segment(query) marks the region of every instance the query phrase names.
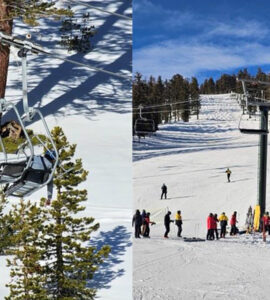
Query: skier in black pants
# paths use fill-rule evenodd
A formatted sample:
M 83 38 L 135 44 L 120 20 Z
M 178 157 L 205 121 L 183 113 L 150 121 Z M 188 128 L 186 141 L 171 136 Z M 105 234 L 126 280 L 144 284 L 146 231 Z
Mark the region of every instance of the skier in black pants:
M 227 179 L 229 183 L 230 181 L 230 176 L 232 172 L 231 171 L 228 167 L 227 170 L 224 172 L 227 173 Z
M 164 238 L 168 238 L 168 234 L 170 231 L 170 223 L 175 221 L 171 220 L 170 219 L 171 212 L 169 211 L 168 211 L 164 218 L 164 223 L 166 230 L 164 236 Z
M 163 194 L 165 197 L 166 200 L 167 198 L 167 186 L 164 184 L 166 183 L 164 183 L 161 188 L 162 192 L 161 197 L 162 200 L 163 198 Z
M 140 238 L 141 231 L 142 219 L 141 215 L 139 210 L 137 208 L 136 212 L 133 217 L 132 222 L 132 226 L 136 225 L 135 226 L 135 238 Z
M 175 216 L 175 223 L 178 228 L 177 236 L 180 237 L 181 237 L 182 227 L 182 220 L 181 211 L 177 211 L 176 215 Z

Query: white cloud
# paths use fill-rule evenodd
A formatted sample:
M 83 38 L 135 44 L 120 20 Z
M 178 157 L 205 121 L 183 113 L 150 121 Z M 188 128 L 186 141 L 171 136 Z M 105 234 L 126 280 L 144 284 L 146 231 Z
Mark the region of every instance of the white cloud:
M 259 65 L 270 64 L 270 47 L 264 46 L 257 43 L 248 43 L 244 42 L 224 47 L 206 43 L 202 44 L 196 42 L 186 43 L 180 41 L 172 40 L 140 49 L 134 50 L 133 67 L 134 72 L 138 71 L 147 76 L 152 75 L 156 76 L 160 75 L 164 78 L 169 78 L 174 74 L 179 73 L 186 77 L 190 77 L 204 71 L 214 71 L 218 70 L 222 71 L 234 68 L 238 68 Z
M 238 19 L 229 24 L 227 23 L 218 22 L 214 23 L 212 27 L 213 27 L 208 33 L 209 36 L 229 36 L 234 37 L 245 38 L 250 37 L 254 39 L 261 39 L 269 35 L 269 31 L 267 27 L 263 25 L 264 24 L 253 20 L 248 21 L 242 19 Z

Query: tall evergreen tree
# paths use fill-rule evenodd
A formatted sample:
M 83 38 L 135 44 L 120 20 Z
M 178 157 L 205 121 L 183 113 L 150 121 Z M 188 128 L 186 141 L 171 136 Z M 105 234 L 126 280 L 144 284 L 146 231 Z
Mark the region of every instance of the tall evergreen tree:
M 70 145 L 61 128 L 57 127 L 52 131 L 52 135 L 57 147 L 62 165 L 64 169 L 74 168 L 69 172 L 63 175 L 63 170 L 59 167 L 57 168 L 55 184 L 57 195 L 56 199 L 52 203 L 52 208 L 47 210 L 48 219 L 52 221 L 44 228 L 45 239 L 44 244 L 45 253 L 44 259 L 50 263 L 46 265 L 46 279 L 49 296 L 53 299 L 93 299 L 96 293 L 95 289 L 85 287 L 88 279 L 92 279 L 93 275 L 103 261 L 103 258 L 108 256 L 110 250 L 109 246 L 104 246 L 99 250 L 84 243 L 90 242 L 90 235 L 99 228 L 99 223 L 94 223 L 94 219 L 90 217 L 78 217 L 76 216 L 86 208 L 81 204 L 87 200 L 87 191 L 76 189 L 77 185 L 86 180 L 88 172 L 83 169 L 82 163 L 81 159 L 76 159 L 74 163 L 71 160 L 75 153 L 76 145 Z
M 0 255 L 5 253 L 8 248 L 12 246 L 12 241 L 13 231 L 12 227 L 13 223 L 12 218 L 8 217 L 10 216 L 4 212 L 6 204 L 6 200 L 3 194 L 0 194 Z
M 57 147 L 62 165 L 57 167 L 54 182 L 56 189 L 56 198 L 49 209 L 45 204 L 46 199 L 42 198 L 39 206 L 21 201 L 20 205 L 13 210 L 12 215 L 14 222 L 16 247 L 9 252 L 14 255 L 14 260 L 9 260 L 9 264 L 12 268 L 11 275 L 13 281 L 9 284 L 10 292 L 8 300 L 26 299 L 33 300 L 42 299 L 68 300 L 74 299 L 89 300 L 94 299 L 96 293 L 95 289 L 87 287 L 87 283 L 93 276 L 98 267 L 108 255 L 110 251 L 110 246 L 104 246 L 99 250 L 89 244 L 91 234 L 99 228 L 99 224 L 94 222 L 93 217 L 85 217 L 77 216 L 86 208 L 81 204 L 87 200 L 87 190 L 78 190 L 77 185 L 86 180 L 88 172 L 83 169 L 81 158 L 72 161 L 77 145 L 70 145 L 61 128 L 57 127 L 52 130 L 52 135 Z M 63 170 L 71 170 L 66 172 Z
M 191 104 L 191 108 L 195 113 L 197 116 L 197 120 L 199 117 L 200 104 L 199 95 L 199 88 L 197 79 L 194 77 L 192 77 L 190 85 L 190 92 Z
M 36 205 L 29 202 L 25 203 L 21 200 L 19 204 L 14 206 L 9 215 L 13 222 L 13 227 L 14 233 L 12 237 L 14 247 L 8 250 L 8 253 L 12 255 L 12 258 L 7 260 L 8 264 L 11 269 L 10 275 L 12 279 L 10 283 L 6 285 L 10 288 L 10 293 L 6 300 L 18 300 L 22 299 L 37 300 L 44 300 L 48 299 L 45 285 L 46 279 L 44 272 L 44 264 L 42 264 L 42 258 L 44 254 L 44 248 L 41 247 L 42 240 L 44 237 L 42 234 L 43 223 L 46 221 L 41 209 L 36 206 Z

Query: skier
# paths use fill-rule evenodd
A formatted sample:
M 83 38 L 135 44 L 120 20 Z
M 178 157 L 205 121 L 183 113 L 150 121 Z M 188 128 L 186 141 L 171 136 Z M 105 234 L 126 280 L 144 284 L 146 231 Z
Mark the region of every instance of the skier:
M 218 221 L 219 219 L 221 229 L 220 238 L 225 238 L 226 232 L 226 227 L 228 222 L 228 218 L 225 214 L 225 212 L 224 212 L 219 216 Z
M 270 233 L 269 222 L 270 224 L 269 212 L 265 212 L 265 213 L 262 218 L 261 221 L 262 219 L 262 229 L 264 225 L 264 229 L 265 233 L 267 230 L 269 235 Z
M 135 238 L 140 238 L 140 234 L 141 230 L 142 220 L 141 215 L 139 209 L 137 209 L 136 212 L 133 217 L 132 222 L 132 226 L 135 226 Z
M 161 197 L 162 200 L 163 198 L 163 194 L 165 197 L 166 200 L 167 198 L 167 187 L 164 182 L 161 188 L 162 192 Z
M 143 209 L 141 214 L 142 222 L 142 226 L 140 230 L 140 234 L 144 234 L 143 233 L 145 230 L 146 225 L 145 221 L 146 213 L 145 209 Z
M 237 226 L 236 228 L 236 223 L 238 223 L 237 218 L 237 212 L 235 211 L 232 216 L 230 222 L 231 228 L 230 235 L 233 236 L 231 235 L 236 235 L 238 231 Z
M 144 220 L 145 224 L 145 228 L 143 234 L 142 232 L 144 238 L 145 237 L 150 238 L 149 233 L 150 235 L 150 229 L 149 224 L 151 224 L 151 226 L 156 224 L 155 222 L 151 222 L 150 219 L 150 213 L 149 211 L 146 215 Z
M 230 176 L 232 172 L 231 171 L 228 167 L 227 170 L 224 172 L 227 173 L 227 179 L 229 183 L 230 181 Z
M 39 183 L 42 184 L 46 182 L 53 166 L 55 159 L 56 155 L 55 151 L 47 150 L 44 156 L 38 155 L 34 156 L 29 169 L 25 173 L 22 178 L 17 181 L 15 180 L 13 181 L 15 185 L 18 184 L 29 182 Z M 13 175 L 13 170 L 18 170 L 15 177 L 19 178 L 24 170 L 26 162 L 21 162 L 17 163 L 7 163 L 3 164 L 3 169 L 0 176 L 9 176 Z M 53 193 L 53 178 L 47 185 L 47 198 L 46 205 L 50 205 Z M 9 187 L 9 183 L 3 188 L 5 192 Z M 18 171 L 20 168 L 20 172 Z
M 182 227 L 182 220 L 181 211 L 177 211 L 176 215 L 175 216 L 175 223 L 178 228 L 177 236 L 180 237 L 181 237 Z
M 212 213 L 210 213 L 207 219 L 207 235 L 206 239 L 209 240 L 214 240 L 214 217 Z
M 217 241 L 219 239 L 217 226 L 217 222 L 219 222 L 217 215 L 218 214 L 214 214 L 213 219 L 213 229 L 214 231 L 213 236 L 215 232 L 216 237 Z
M 165 230 L 164 238 L 168 238 L 168 234 L 170 231 L 170 223 L 173 222 L 174 222 L 174 221 L 170 219 L 171 212 L 169 211 L 168 211 L 164 218 L 164 223 L 166 231 Z

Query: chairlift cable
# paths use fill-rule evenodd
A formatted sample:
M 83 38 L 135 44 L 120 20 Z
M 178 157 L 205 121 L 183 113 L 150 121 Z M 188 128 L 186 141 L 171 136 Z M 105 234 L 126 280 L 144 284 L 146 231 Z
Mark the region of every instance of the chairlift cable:
M 85 63 L 81 63 L 65 57 L 60 56 L 60 54 L 56 54 L 46 51 L 39 45 L 31 43 L 33 42 L 16 39 L 12 36 L 7 35 L 0 32 L 0 43 L 8 44 L 20 49 L 26 49 L 31 51 L 35 53 L 40 53 L 45 54 L 54 58 L 71 63 L 75 65 L 76 65 L 87 68 L 93 71 L 93 70 L 107 74 L 130 81 L 132 81 L 131 80 L 130 76 L 120 74 L 109 71 L 99 68 L 90 65 Z
M 67 2 L 70 2 L 83 5 L 84 6 L 86 6 L 94 9 L 97 10 L 113 15 L 117 16 L 118 17 L 126 19 L 132 21 L 132 18 L 125 15 L 109 11 L 95 6 L 87 3 L 82 2 L 84 1 L 67 0 Z

